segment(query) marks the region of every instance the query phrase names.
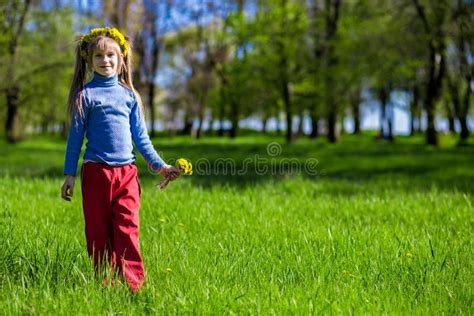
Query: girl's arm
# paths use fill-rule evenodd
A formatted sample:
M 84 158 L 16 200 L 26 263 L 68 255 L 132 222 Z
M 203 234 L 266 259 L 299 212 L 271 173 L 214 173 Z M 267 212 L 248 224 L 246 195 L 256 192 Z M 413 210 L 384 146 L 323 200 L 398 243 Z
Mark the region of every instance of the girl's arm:
M 65 161 L 64 168 L 64 174 L 67 176 L 61 188 L 61 197 L 67 201 L 71 201 L 73 195 L 75 179 L 77 168 L 78 161 L 83 142 L 85 129 L 86 119 L 88 113 L 87 107 L 84 107 L 84 116 L 82 119 L 77 113 L 71 116 L 71 125 L 69 131 L 67 144 Z
M 80 154 L 83 142 L 86 125 L 86 119 L 88 115 L 88 110 L 87 106 L 84 106 L 84 116 L 82 117 L 77 113 L 71 114 L 71 122 L 69 131 L 65 157 L 64 170 L 64 174 L 67 175 L 76 176 L 77 167 Z
M 131 112 L 130 121 L 132 138 L 138 150 L 147 162 L 150 168 L 164 177 L 166 177 L 172 180 L 176 179 L 180 174 L 179 168 L 166 164 L 155 150 L 152 144 L 147 131 L 143 114 L 135 98 L 134 99 L 135 101 Z
M 135 101 L 131 111 L 130 120 L 132 139 L 136 146 L 138 150 L 144 158 L 150 167 L 155 171 L 158 171 L 166 164 L 158 154 L 154 148 L 148 135 L 144 118 L 143 114 L 135 98 Z

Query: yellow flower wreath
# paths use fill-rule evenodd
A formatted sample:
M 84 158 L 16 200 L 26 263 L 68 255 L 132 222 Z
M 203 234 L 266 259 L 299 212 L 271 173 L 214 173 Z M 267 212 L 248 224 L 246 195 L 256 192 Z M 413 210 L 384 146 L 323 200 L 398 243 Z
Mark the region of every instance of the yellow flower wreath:
M 110 38 L 116 41 L 120 47 L 124 56 L 126 56 L 128 52 L 129 48 L 128 42 L 126 40 L 124 36 L 120 31 L 113 27 L 105 27 L 103 28 L 95 28 L 91 30 L 89 34 L 82 35 L 80 39 L 81 56 L 84 58 L 87 58 L 87 46 L 95 37 L 100 36 L 105 36 Z

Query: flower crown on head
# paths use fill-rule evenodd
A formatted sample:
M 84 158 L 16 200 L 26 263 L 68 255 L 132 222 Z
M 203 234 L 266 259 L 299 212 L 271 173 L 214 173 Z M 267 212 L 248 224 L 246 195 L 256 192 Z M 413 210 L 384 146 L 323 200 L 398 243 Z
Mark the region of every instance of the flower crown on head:
M 87 58 L 87 46 L 95 37 L 100 36 L 105 36 L 110 38 L 116 41 L 120 47 L 124 56 L 126 56 L 128 52 L 129 48 L 128 42 L 126 40 L 124 36 L 120 31 L 113 27 L 105 27 L 103 28 L 95 28 L 91 30 L 89 34 L 85 34 L 81 36 L 80 41 L 80 47 L 81 55 L 84 59 Z

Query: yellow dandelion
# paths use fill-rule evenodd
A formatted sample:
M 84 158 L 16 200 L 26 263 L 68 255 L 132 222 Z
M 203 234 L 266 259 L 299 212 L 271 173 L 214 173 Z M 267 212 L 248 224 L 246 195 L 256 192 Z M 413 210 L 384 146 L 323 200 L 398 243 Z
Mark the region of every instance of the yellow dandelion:
M 167 268 L 166 271 L 168 272 L 172 272 L 172 269 L 171 268 Z
M 406 257 L 411 258 L 413 257 L 413 254 L 411 252 L 407 252 L 406 255 Z
M 162 218 L 160 220 L 161 223 L 166 223 L 166 219 Z

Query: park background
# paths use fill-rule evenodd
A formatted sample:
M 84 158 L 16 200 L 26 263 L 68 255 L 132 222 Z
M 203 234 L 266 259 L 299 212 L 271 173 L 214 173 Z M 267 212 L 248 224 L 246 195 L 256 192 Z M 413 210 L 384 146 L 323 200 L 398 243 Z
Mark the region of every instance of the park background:
M 1 2 L 0 34 L 0 122 L 4 128 L 0 135 L 1 310 L 9 314 L 222 313 L 283 314 L 358 313 L 473 314 L 473 226 L 474 142 L 469 134 L 474 126 L 472 115 L 474 60 L 474 2 L 466 0 L 323 0 L 103 0 L 5 0 Z M 150 171 L 141 156 L 137 155 L 142 188 L 141 241 L 148 281 L 143 291 L 133 296 L 125 287 L 101 288 L 86 253 L 78 178 L 72 203 L 59 199 L 67 134 L 66 103 L 73 70 L 76 37 L 101 26 L 114 26 L 134 39 L 134 83 L 143 98 L 149 132 L 156 149 L 169 164 L 181 156 L 194 162 L 195 172 L 172 183 L 163 192 L 155 189 L 160 177 Z

